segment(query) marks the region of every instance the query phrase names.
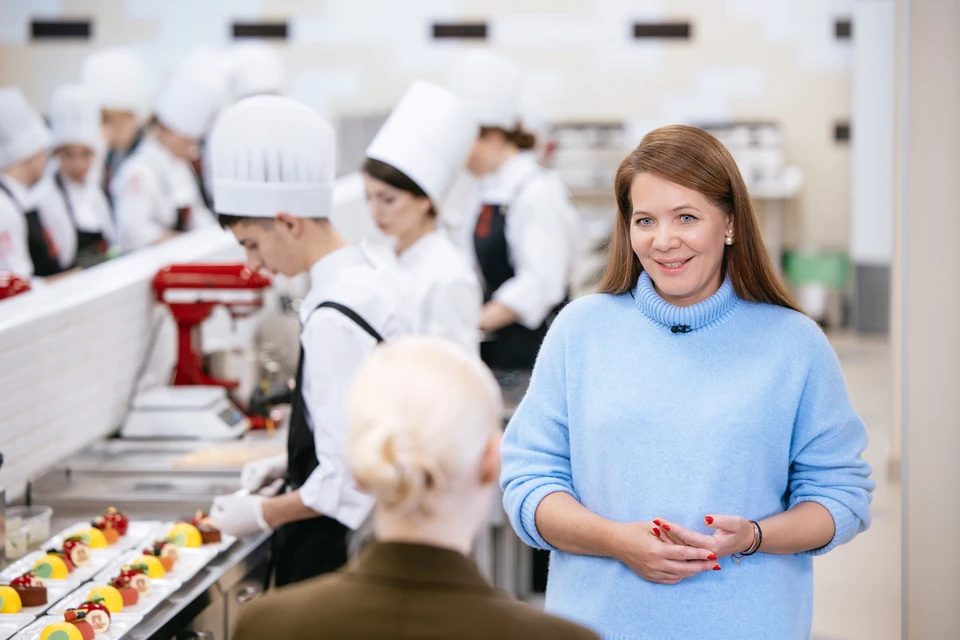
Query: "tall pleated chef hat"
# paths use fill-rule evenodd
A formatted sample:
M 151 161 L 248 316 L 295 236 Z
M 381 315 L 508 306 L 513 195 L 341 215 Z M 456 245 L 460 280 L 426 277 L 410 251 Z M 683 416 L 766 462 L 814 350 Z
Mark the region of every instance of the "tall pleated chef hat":
M 519 66 L 506 56 L 488 49 L 474 49 L 465 53 L 453 66 L 449 78 L 448 86 L 468 104 L 480 125 L 484 127 L 495 127 L 511 130 L 519 123 L 522 88 L 522 73 Z
M 93 92 L 94 96 L 102 109 L 132 112 L 144 117 L 150 110 L 150 95 L 147 70 L 140 56 L 131 48 L 118 46 L 108 48 L 91 54 L 84 60 L 81 70 L 81 83 Z
M 425 81 L 417 81 L 408 90 L 389 116 L 367 149 L 366 157 L 383 162 L 401 171 L 422 189 L 435 204 L 441 202 L 457 172 L 462 169 L 472 146 L 479 132 L 479 125 L 465 102 L 449 90 Z
M 188 64 L 181 64 L 174 70 L 158 100 L 154 114 L 159 122 L 175 132 L 188 138 L 200 139 L 206 133 L 225 102 L 226 88 L 226 76 L 218 66 L 205 68 Z
M 39 152 L 49 148 L 52 141 L 51 135 L 38 112 L 31 106 L 18 87 L 0 87 L 0 169 L 4 169 L 29 158 Z
M 265 42 L 252 41 L 236 45 L 232 51 L 232 64 L 231 93 L 236 100 L 256 95 L 269 94 L 279 95 L 284 93 L 285 85 L 285 70 L 282 58 L 278 50 Z
M 241 216 L 271 218 L 281 212 L 304 218 L 329 218 L 335 177 L 335 136 L 333 128 L 318 114 L 308 107 L 292 99 L 278 96 L 254 96 L 242 100 L 225 110 L 216 123 L 210 141 L 212 159 L 214 208 L 217 213 Z
M 64 85 L 54 91 L 49 112 L 49 119 L 53 137 L 53 146 L 58 147 L 73 144 L 83 146 L 95 151 L 104 147 L 99 106 L 92 92 L 81 85 Z

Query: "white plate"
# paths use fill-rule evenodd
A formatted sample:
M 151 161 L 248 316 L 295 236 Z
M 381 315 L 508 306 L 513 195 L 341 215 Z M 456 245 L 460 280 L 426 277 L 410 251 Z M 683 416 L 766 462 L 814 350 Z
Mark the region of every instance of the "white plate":
M 163 602 L 181 586 L 181 582 L 170 580 L 151 580 L 151 592 L 145 596 L 141 596 L 137 604 L 125 608 L 118 615 L 144 616 Z M 54 615 L 63 613 L 66 609 L 75 608 L 84 602 L 89 594 L 94 588 L 107 584 L 106 580 L 99 580 L 84 585 L 49 608 L 48 613 Z
M 117 552 L 133 548 L 143 543 L 144 539 L 153 536 L 162 523 L 158 521 L 134 521 L 129 522 L 127 533 L 119 538 L 117 543 L 106 549 Z M 90 522 L 78 522 L 66 528 L 45 543 L 42 549 L 47 549 L 53 547 L 59 548 L 67 537 L 78 534 L 92 526 Z
M 178 548 L 180 557 L 171 571 L 166 573 L 163 579 L 186 582 L 192 578 L 219 554 L 216 549 L 211 545 L 206 547 L 196 548 Z M 94 577 L 94 581 L 108 583 L 117 576 L 122 567 L 133 563 L 143 553 L 131 550 L 110 563 Z
M 120 640 L 138 623 L 142 620 L 142 616 L 120 613 L 111 616 L 111 623 L 110 628 L 106 633 L 96 636 L 97 640 Z M 62 615 L 56 616 L 50 615 L 39 618 L 18 633 L 13 640 L 39 640 L 41 633 L 46 626 L 64 621 Z M 0 640 L 4 639 L 0 633 Z
M 222 539 L 220 543 L 204 545 L 200 548 L 209 548 L 216 549 L 217 554 L 221 553 L 227 550 L 236 542 L 238 538 L 232 535 L 221 533 Z M 159 529 L 157 533 L 157 539 L 164 539 L 175 524 L 175 522 L 169 522 L 163 524 Z
M 44 581 L 47 583 L 58 583 L 76 586 L 91 579 L 112 561 L 118 556 L 116 551 L 102 549 L 90 549 L 90 562 L 82 567 L 75 567 L 74 571 L 68 574 L 68 578 L 61 580 L 50 579 Z M 39 559 L 47 555 L 45 550 L 39 550 L 28 554 L 5 569 L 0 575 L 0 584 L 7 584 L 15 578 L 31 570 Z
M 76 588 L 76 585 L 52 584 L 54 582 L 61 582 L 59 581 L 50 581 L 46 581 L 47 589 L 47 603 L 37 607 L 23 607 L 17 615 L 28 615 L 34 618 L 43 614 L 55 603 L 62 599 Z M 0 614 L 0 618 L 5 617 Z
M 32 622 L 36 617 L 32 615 L 16 614 L 0 614 L 0 640 L 7 640 L 20 630 Z

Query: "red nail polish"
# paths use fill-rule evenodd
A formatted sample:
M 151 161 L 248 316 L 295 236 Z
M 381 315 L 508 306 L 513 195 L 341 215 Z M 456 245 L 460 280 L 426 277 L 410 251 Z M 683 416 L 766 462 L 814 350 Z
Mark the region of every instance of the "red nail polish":
M 710 525 L 713 524 L 714 520 L 715 519 L 711 516 L 706 516 L 705 519 L 706 524 Z
M 719 565 L 715 565 L 713 568 L 714 571 L 719 571 L 721 570 L 721 566 Z
M 659 537 L 661 534 L 660 530 L 657 528 L 653 528 L 652 530 L 654 534 L 655 535 Z
M 672 529 L 668 526 L 670 525 L 663 524 L 662 526 L 665 531 L 669 531 Z
M 709 555 L 708 555 L 707 559 L 713 561 L 717 560 L 717 556 L 715 554 L 711 554 Z
M 653 521 L 657 526 L 661 526 L 661 523 L 658 518 Z

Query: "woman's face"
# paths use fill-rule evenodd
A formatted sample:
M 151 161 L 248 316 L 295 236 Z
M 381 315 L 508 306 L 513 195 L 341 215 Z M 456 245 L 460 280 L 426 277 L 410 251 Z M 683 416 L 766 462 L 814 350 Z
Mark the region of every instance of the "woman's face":
M 382 232 L 394 238 L 404 238 L 415 234 L 422 229 L 430 216 L 431 203 L 429 198 L 415 196 L 409 192 L 394 187 L 363 172 L 366 198 L 370 206 L 375 223 Z
M 61 171 L 71 180 L 78 183 L 84 182 L 93 160 L 93 151 L 87 147 L 79 145 L 66 145 L 57 149 L 56 154 L 59 161 Z
M 497 169 L 502 161 L 503 152 L 507 143 L 502 133 L 495 131 L 490 131 L 479 135 L 473 146 L 466 162 L 466 166 L 469 172 L 476 176 L 483 176 Z
M 634 177 L 630 190 L 630 198 L 633 208 L 630 230 L 631 244 L 643 268 L 650 276 L 658 293 L 667 301 L 677 306 L 688 306 L 706 299 L 717 291 L 722 281 L 722 267 L 727 231 L 732 229 L 732 216 L 724 213 L 699 192 L 683 187 L 651 173 L 640 173 Z

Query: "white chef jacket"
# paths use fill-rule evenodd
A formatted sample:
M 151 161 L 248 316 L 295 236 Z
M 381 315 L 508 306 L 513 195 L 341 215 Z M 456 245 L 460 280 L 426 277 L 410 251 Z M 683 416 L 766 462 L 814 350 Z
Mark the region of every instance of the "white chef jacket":
M 113 245 L 116 240 L 109 204 L 105 195 L 99 185 L 88 178 L 84 183 L 76 183 L 65 176 L 61 176 L 67 197 L 71 200 L 69 209 L 62 193 L 56 183 L 56 174 L 52 173 L 45 176 L 35 187 L 35 201 L 41 218 L 44 222 L 58 247 L 58 260 L 64 269 L 73 265 L 77 256 L 77 231 L 96 233 L 101 232 L 108 244 Z
M 499 204 L 509 206 L 505 216 L 505 235 L 515 275 L 492 294 L 492 298 L 517 313 L 520 323 L 532 330 L 538 328 L 552 311 L 566 296 L 579 245 L 580 231 L 580 217 L 572 203 L 568 192 L 556 173 L 540 166 L 532 154 L 521 152 L 509 159 L 493 172 L 478 179 L 475 187 L 464 194 L 464 202 L 454 204 L 462 213 L 464 223 L 460 226 L 457 242 L 472 258 L 478 274 L 482 278 L 473 245 L 473 234 L 482 206 L 486 204 Z
M 421 238 L 398 257 L 400 271 L 411 278 L 414 308 L 413 333 L 448 339 L 459 345 L 472 355 L 479 355 L 479 321 L 483 296 L 479 281 L 467 257 L 441 231 L 434 231 Z
M 310 268 L 311 288 L 299 309 L 302 328 L 300 340 L 304 355 L 301 391 L 307 413 L 307 422 L 313 432 L 316 456 L 319 464 L 299 490 L 303 504 L 319 513 L 335 519 L 352 529 L 358 528 L 373 507 L 374 499 L 357 488 L 348 468 L 345 455 L 348 431 L 347 412 L 348 390 L 360 365 L 374 350 L 377 341 L 352 320 L 339 311 L 329 308 L 315 309 L 324 301 L 337 302 L 353 310 L 388 341 L 410 332 L 411 320 L 405 300 L 407 291 L 397 273 L 380 261 L 363 245 L 349 245 L 325 256 Z
M 118 230 L 118 243 L 121 251 L 128 252 L 154 244 L 160 240 L 164 232 L 171 230 L 176 226 L 178 208 L 191 207 L 189 230 L 216 224 L 215 218 L 203 203 L 192 169 L 188 163 L 174 156 L 152 136 L 147 136 L 128 159 L 123 162 L 119 172 L 113 179 L 111 186 Z
M 0 172 L 0 182 L 9 189 L 16 201 L 12 202 L 5 192 L 0 191 L 0 271 L 5 271 L 26 277 L 31 277 L 35 271 L 29 251 L 28 230 L 24 212 L 32 208 L 32 204 L 28 188 L 17 180 Z

